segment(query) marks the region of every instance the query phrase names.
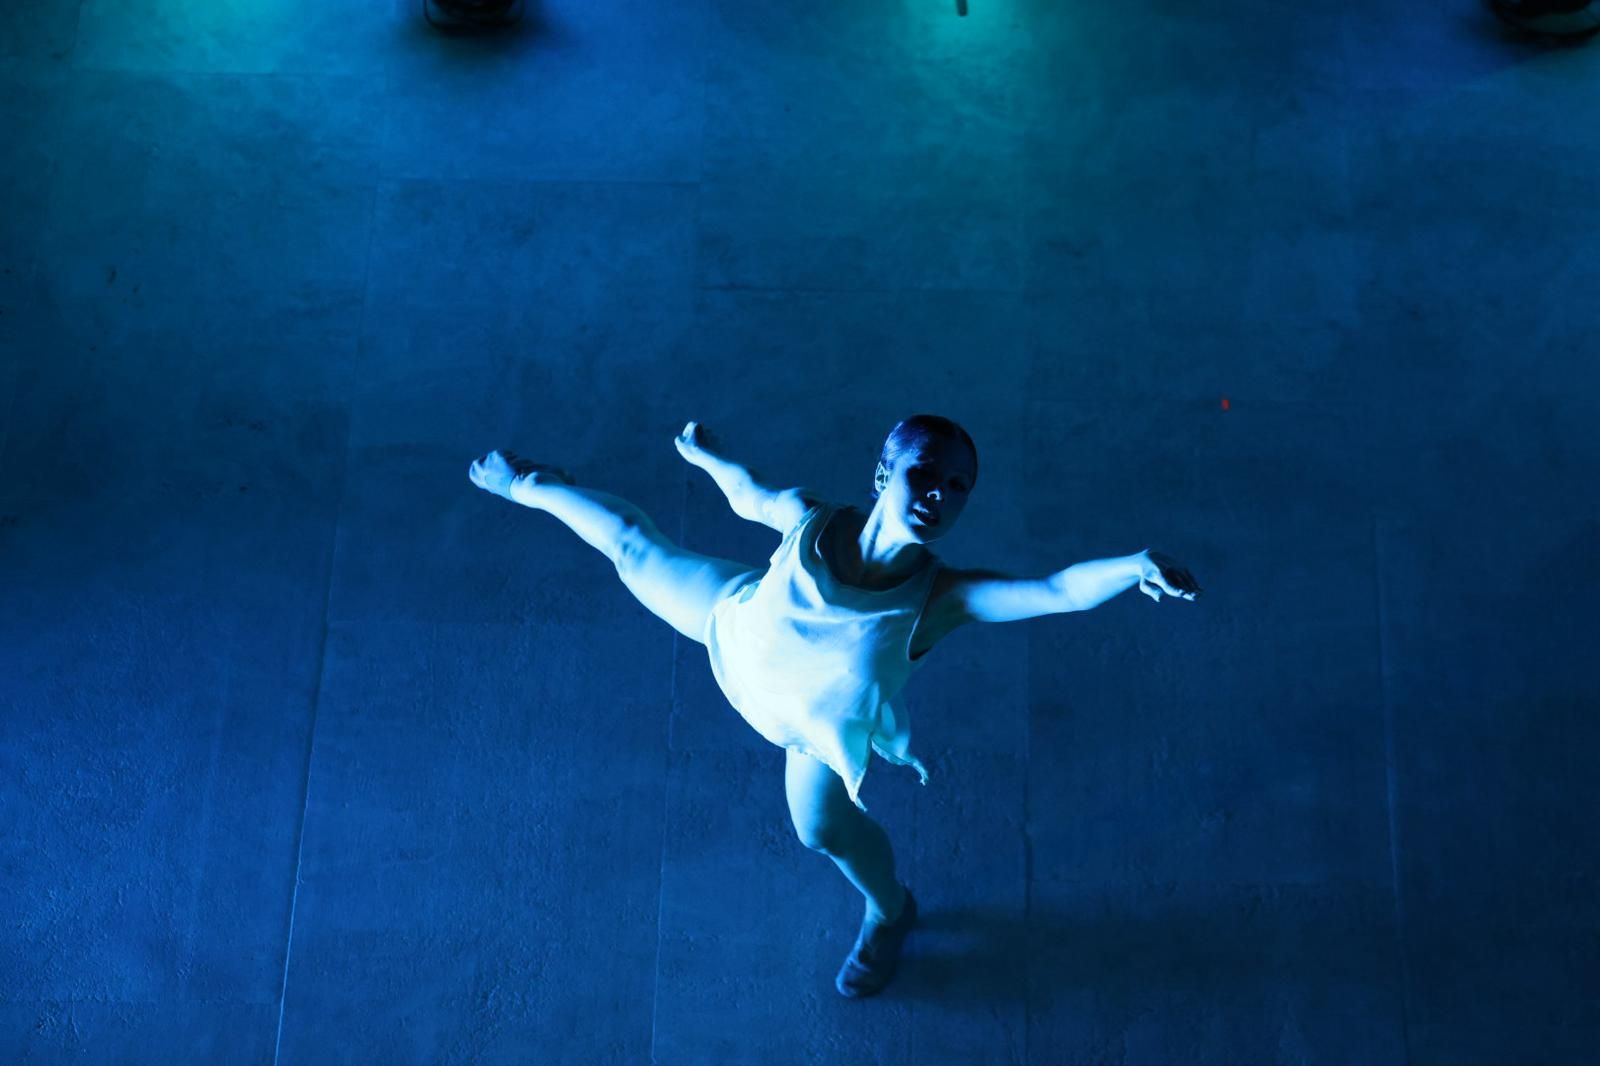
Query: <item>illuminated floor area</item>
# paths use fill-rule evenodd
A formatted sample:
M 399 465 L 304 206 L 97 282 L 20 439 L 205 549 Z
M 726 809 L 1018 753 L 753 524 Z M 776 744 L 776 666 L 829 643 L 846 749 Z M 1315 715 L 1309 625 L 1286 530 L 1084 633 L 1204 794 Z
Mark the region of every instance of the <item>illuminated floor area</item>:
M 0 1060 L 7 1063 L 1246 1066 L 1579 1066 L 1600 1048 L 1600 707 L 1593 580 L 1600 567 L 1598 45 L 1564 49 L 1508 36 L 1476 2 L 1288 4 L 1007 0 L 856 2 L 549 0 L 506 36 L 445 39 L 410 4 L 26 0 L 0 11 L 0 862 Z M 702 649 L 644 611 L 597 554 L 553 520 L 474 489 L 467 464 L 494 447 L 555 463 L 634 502 L 694 551 L 765 565 L 779 538 L 738 518 L 671 441 L 694 418 L 767 477 L 867 507 L 876 450 L 895 420 L 921 410 L 953 416 L 978 440 L 981 476 L 944 561 L 1029 575 L 1154 547 L 1183 561 L 1207 589 L 1196 604 L 1125 594 L 1093 611 L 958 631 L 935 650 L 904 698 L 931 781 L 875 760 L 862 795 L 889 835 L 924 918 L 883 996 L 847 1002 L 832 987 L 863 910 L 860 895 L 790 827 L 781 753 L 722 700 Z

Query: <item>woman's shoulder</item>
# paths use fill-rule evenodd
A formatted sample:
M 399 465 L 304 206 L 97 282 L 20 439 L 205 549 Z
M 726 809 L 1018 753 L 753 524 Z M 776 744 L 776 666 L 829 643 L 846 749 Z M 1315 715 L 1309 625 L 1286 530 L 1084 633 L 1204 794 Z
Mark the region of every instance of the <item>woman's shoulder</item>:
M 763 504 L 761 521 L 788 538 L 808 522 L 814 520 L 817 514 L 829 505 L 818 495 L 806 489 L 793 488 L 771 494 Z

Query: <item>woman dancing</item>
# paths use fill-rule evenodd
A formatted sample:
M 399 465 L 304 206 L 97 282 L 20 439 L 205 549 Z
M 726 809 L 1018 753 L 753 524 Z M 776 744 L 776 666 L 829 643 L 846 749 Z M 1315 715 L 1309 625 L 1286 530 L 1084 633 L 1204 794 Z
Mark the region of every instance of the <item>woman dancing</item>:
M 916 921 L 916 900 L 896 876 L 891 842 L 859 797 L 871 751 L 893 764 L 912 766 L 926 785 L 926 769 L 909 751 L 909 718 L 894 701 L 934 644 L 964 623 L 1010 621 L 1092 608 L 1135 585 L 1158 603 L 1162 594 L 1193 601 L 1202 590 L 1187 570 L 1155 551 L 1078 564 L 1042 578 L 945 567 L 926 546 L 951 532 L 978 478 L 976 445 L 958 424 L 936 415 L 916 415 L 897 424 L 884 443 L 875 472 L 871 511 L 831 503 L 806 488 L 779 488 L 726 456 L 708 430 L 691 421 L 674 441 L 683 458 L 710 474 L 738 516 L 765 524 L 784 536 L 765 569 L 691 552 L 669 541 L 640 509 L 615 495 L 577 485 L 570 473 L 496 450 L 470 464 L 471 482 L 507 500 L 550 513 L 610 560 L 625 586 L 650 611 L 707 648 L 713 674 L 730 703 L 764 738 L 786 750 L 786 794 L 792 821 L 800 843 L 829 857 L 866 900 L 861 931 L 834 982 L 841 995 L 860 998 L 881 991 L 894 976 L 904 938 Z

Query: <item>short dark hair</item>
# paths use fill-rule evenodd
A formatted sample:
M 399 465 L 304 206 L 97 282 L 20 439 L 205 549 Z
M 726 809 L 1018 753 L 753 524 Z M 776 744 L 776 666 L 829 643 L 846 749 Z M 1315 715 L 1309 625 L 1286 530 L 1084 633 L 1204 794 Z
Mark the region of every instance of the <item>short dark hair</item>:
M 897 423 L 887 436 L 878 461 L 890 470 L 902 454 L 936 439 L 948 441 L 961 440 L 970 451 L 974 462 L 973 482 L 975 486 L 977 475 L 978 453 L 972 438 L 959 424 L 942 416 L 930 414 L 916 414 Z M 873 499 L 880 495 L 874 484 Z

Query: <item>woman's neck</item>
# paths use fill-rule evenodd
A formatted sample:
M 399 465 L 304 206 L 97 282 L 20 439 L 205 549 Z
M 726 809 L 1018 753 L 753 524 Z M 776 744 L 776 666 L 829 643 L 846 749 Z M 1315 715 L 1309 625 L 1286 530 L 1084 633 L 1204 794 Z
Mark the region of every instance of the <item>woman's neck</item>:
M 925 549 L 910 538 L 895 539 L 888 527 L 888 520 L 877 505 L 867 514 L 862 528 L 854 538 L 856 557 L 852 562 L 858 564 L 861 576 L 868 581 L 902 577 L 916 567 Z

